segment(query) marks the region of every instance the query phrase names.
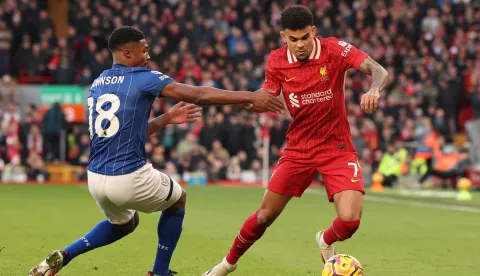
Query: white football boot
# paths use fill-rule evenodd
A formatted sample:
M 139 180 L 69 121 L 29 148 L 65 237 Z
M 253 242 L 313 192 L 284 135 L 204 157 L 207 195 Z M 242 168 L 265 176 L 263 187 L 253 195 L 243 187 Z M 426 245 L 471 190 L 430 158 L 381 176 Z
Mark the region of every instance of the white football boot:
M 334 245 L 327 245 L 324 241 L 323 236 L 325 231 L 323 230 L 316 234 L 316 240 L 320 250 L 323 263 L 324 263 L 336 254 L 335 250 L 333 246 Z
M 227 258 L 224 258 L 221 263 L 217 265 L 203 274 L 202 276 L 225 276 L 230 273 L 236 270 L 237 266 L 237 264 L 232 265 L 227 262 L 226 259 Z
M 28 276 L 54 276 L 60 271 L 63 266 L 64 259 L 64 255 L 60 250 L 56 250 L 51 253 L 39 264 L 35 266 L 29 271 Z

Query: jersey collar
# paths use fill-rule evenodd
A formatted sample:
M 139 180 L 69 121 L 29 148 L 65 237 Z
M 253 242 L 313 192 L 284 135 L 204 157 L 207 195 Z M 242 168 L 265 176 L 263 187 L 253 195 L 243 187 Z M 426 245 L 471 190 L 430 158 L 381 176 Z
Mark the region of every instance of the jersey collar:
M 312 59 L 319 59 L 320 57 L 321 49 L 321 45 L 320 41 L 316 36 L 314 39 L 314 47 L 310 56 L 309 57 L 310 61 Z M 289 50 L 287 46 L 287 56 L 289 64 L 291 64 L 299 61 L 297 59 Z
M 114 64 L 113 63 L 112 68 L 121 68 L 128 67 L 122 64 L 120 64 L 116 63 L 118 64 Z

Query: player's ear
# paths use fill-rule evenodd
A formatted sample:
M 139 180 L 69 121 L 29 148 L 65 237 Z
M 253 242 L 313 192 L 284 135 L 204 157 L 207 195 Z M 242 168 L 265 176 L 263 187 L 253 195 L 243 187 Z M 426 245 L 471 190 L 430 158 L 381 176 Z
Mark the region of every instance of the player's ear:
M 125 49 L 124 48 L 123 53 L 126 58 L 130 58 L 132 57 L 132 53 L 129 49 Z
M 316 26 L 312 26 L 311 31 L 312 37 L 315 37 L 316 35 L 317 30 Z
M 280 34 L 281 37 L 284 42 L 287 43 L 286 35 L 284 31 L 281 31 Z

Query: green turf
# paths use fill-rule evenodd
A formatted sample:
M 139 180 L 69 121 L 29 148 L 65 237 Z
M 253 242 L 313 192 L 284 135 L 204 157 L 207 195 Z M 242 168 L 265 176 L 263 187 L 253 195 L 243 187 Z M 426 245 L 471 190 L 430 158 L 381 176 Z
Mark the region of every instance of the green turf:
M 370 195 L 406 199 L 424 202 L 433 203 L 438 203 L 450 205 L 466 206 L 480 208 L 480 192 L 476 191 L 471 191 L 472 196 L 472 200 L 466 201 L 460 201 L 456 200 L 455 196 L 458 191 L 450 190 L 440 190 L 434 189 L 430 190 L 410 191 L 405 191 L 394 189 L 387 189 L 381 193 L 369 193 Z M 441 193 L 449 193 L 448 197 L 441 197 Z M 430 193 L 432 194 L 428 195 L 424 192 Z M 439 193 L 436 196 L 435 193 Z M 450 197 L 451 194 L 454 197 Z
M 337 245 L 338 252 L 351 254 L 359 259 L 365 267 L 366 275 L 420 275 L 477 275 L 480 271 L 478 250 L 480 243 L 480 213 L 472 213 L 381 202 L 366 201 L 362 226 L 353 239 Z M 0 185 L 0 249 L 0 276 L 25 275 L 29 269 L 52 250 L 61 248 L 81 236 L 103 217 L 85 186 L 20 186 Z M 263 188 L 188 187 L 187 213 L 182 237 L 175 254 L 171 268 L 180 272 L 180 276 L 198 276 L 223 258 L 244 219 L 256 209 L 263 194 Z M 334 207 L 321 195 L 307 194 L 300 200 L 293 200 L 284 213 L 265 235 L 242 259 L 238 271 L 232 275 L 272 275 L 280 276 L 321 275 L 321 263 L 314 236 L 320 228 L 328 226 L 334 217 Z M 159 214 L 141 216 L 140 225 L 136 232 L 117 243 L 94 251 L 79 257 L 60 273 L 61 276 L 81 275 L 122 276 L 144 275 L 151 267 L 156 247 L 156 226 Z

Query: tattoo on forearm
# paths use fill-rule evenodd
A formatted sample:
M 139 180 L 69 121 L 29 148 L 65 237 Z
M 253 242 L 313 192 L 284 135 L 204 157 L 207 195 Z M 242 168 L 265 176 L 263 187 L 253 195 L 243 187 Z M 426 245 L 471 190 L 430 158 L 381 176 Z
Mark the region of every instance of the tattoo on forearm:
M 361 71 L 370 75 L 372 75 L 372 83 L 371 88 L 373 89 L 377 89 L 381 92 L 383 90 L 387 82 L 388 78 L 388 72 L 378 63 L 370 57 L 367 57 L 362 63 L 359 68 L 359 71 Z

